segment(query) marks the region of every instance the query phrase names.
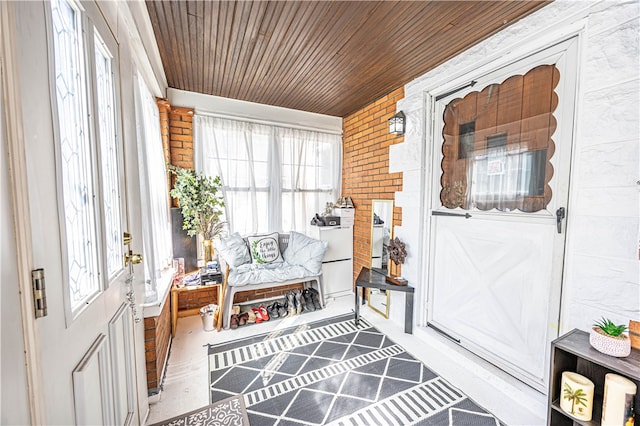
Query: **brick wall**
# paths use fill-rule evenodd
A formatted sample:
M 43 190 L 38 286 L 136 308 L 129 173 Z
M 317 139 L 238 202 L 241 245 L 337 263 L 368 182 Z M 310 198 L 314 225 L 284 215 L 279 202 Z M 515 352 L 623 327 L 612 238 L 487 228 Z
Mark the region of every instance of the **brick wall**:
M 238 292 L 234 297 L 234 304 L 246 302 L 253 300 L 266 299 L 264 298 L 283 297 L 288 292 L 294 290 L 303 290 L 303 284 L 292 284 L 286 286 L 256 290 Z
M 218 286 L 212 286 L 193 290 L 183 291 L 179 293 L 178 302 L 178 311 L 182 311 L 194 309 L 199 309 L 211 303 L 217 303 L 218 299 Z
M 371 211 L 371 199 L 384 199 L 393 200 L 397 191 L 402 191 L 402 173 L 388 173 L 389 146 L 403 141 L 405 137 L 388 134 L 388 119 L 396 113 L 396 102 L 404 97 L 404 89 L 400 88 L 370 104 L 343 119 L 343 146 L 342 195 L 351 197 L 356 207 L 354 229 L 354 279 L 364 265 L 370 267 Z M 401 225 L 402 215 L 401 207 L 394 207 L 394 225 Z
M 171 325 L 170 304 L 168 299 L 161 313 L 158 317 L 150 317 L 144 319 L 145 335 L 145 354 L 147 377 L 147 385 L 149 393 L 157 393 L 157 390 L 161 383 L 163 371 L 169 347 L 171 330 Z

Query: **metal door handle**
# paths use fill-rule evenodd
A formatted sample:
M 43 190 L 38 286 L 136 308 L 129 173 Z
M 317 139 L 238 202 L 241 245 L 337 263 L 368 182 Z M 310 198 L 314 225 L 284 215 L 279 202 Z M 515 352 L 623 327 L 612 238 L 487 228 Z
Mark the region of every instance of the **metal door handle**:
M 556 215 L 557 230 L 558 234 L 562 234 L 562 220 L 565 218 L 566 212 L 564 207 L 557 208 Z
M 442 211 L 432 211 L 432 215 L 439 216 L 448 216 L 459 217 L 463 217 L 467 219 L 471 218 L 472 216 L 468 213 L 460 214 L 462 213 L 454 213 Z

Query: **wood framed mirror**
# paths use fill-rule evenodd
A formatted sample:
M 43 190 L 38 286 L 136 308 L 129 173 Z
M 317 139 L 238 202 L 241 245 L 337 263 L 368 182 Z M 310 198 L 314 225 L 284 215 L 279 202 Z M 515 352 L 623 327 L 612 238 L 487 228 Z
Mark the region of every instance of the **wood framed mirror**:
M 393 214 L 394 204 L 393 200 L 372 200 L 371 212 L 371 262 L 370 264 L 372 269 L 378 270 L 382 273 L 388 274 L 390 262 L 387 249 L 389 242 L 393 237 Z M 388 319 L 390 297 L 387 291 L 375 289 L 368 289 L 367 298 L 369 307 L 384 317 Z

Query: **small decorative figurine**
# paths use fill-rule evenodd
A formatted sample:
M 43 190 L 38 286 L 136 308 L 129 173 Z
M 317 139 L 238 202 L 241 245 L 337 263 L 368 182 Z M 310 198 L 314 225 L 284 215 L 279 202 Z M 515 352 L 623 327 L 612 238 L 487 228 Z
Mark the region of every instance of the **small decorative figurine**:
M 396 237 L 390 241 L 388 247 L 389 257 L 396 265 L 400 264 L 404 264 L 405 259 L 407 255 L 407 252 L 405 248 L 405 244 L 399 240 L 400 239 Z

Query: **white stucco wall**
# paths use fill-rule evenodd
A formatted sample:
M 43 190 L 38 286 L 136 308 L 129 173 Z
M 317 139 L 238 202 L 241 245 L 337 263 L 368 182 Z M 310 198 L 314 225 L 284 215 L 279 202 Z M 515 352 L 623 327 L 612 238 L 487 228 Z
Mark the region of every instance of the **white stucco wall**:
M 560 334 L 574 328 L 588 329 L 595 319 L 605 316 L 624 324 L 630 319 L 640 319 L 640 269 L 638 260 L 639 198 L 640 70 L 639 58 L 640 4 L 636 1 L 613 1 L 583 2 L 559 0 L 509 27 L 405 86 L 405 97 L 396 108 L 404 111 L 408 120 L 405 142 L 390 147 L 390 172 L 403 171 L 403 191 L 396 194 L 396 203 L 403 208 L 402 227 L 396 227 L 396 235 L 406 243 L 409 255 L 402 274 L 417 286 L 416 322 L 423 325 L 426 317 L 425 295 L 427 284 L 424 267 L 428 257 L 426 227 L 426 180 L 430 175 L 431 118 L 428 114 L 429 107 L 425 93 L 436 89 L 480 66 L 514 53 L 531 51 L 566 34 L 577 32 L 580 36 L 576 119 L 567 224 L 567 238 L 561 314 Z M 403 321 L 403 300 L 391 301 L 391 319 L 399 324 Z

